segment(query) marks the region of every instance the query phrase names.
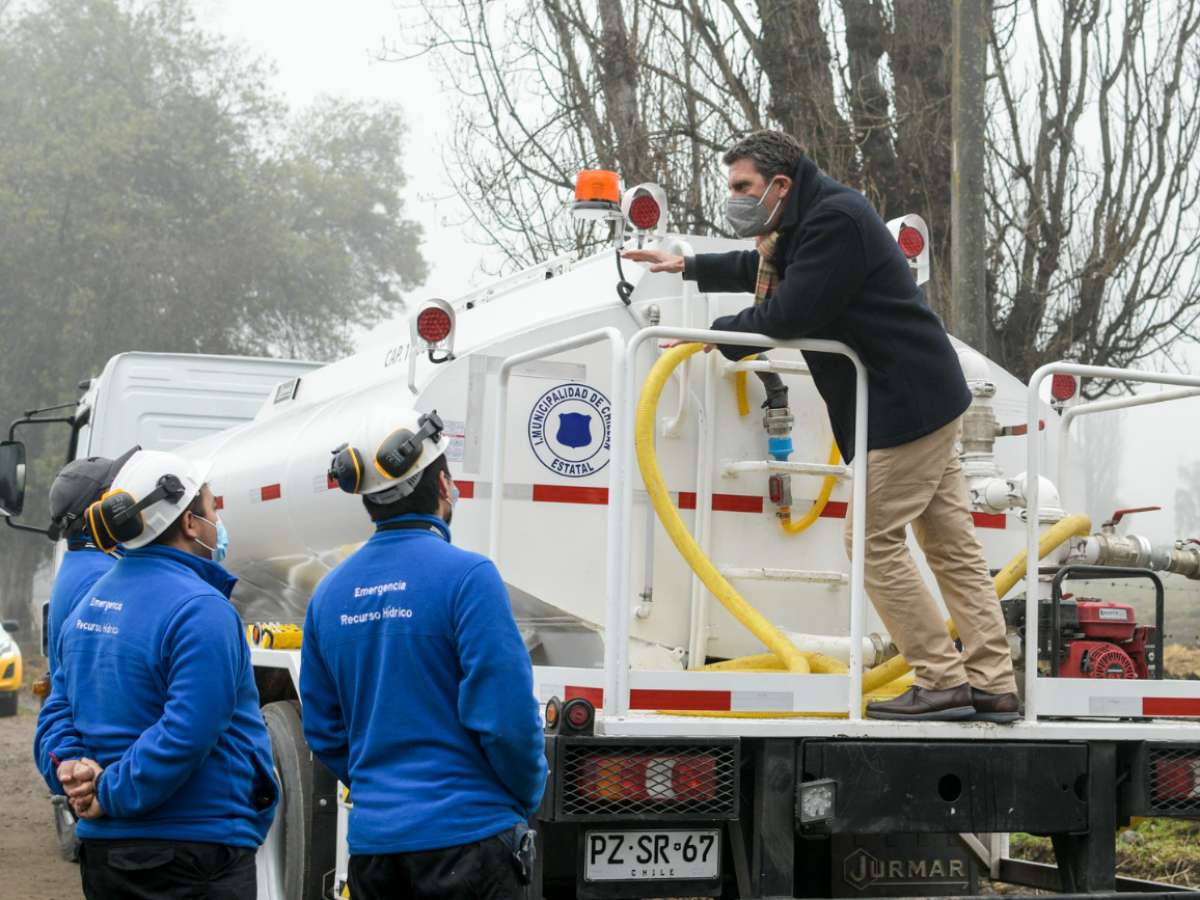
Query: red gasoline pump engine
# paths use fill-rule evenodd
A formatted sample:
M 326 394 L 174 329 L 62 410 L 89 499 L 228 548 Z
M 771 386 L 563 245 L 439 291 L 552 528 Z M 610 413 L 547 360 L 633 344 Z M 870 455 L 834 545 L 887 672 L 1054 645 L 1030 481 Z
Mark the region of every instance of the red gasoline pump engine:
M 1134 608 L 1126 604 L 1080 599 L 1074 603 L 1075 621 L 1069 624 L 1064 621 L 1060 643 L 1063 655 L 1059 673 L 1061 677 L 1143 679 L 1150 678 L 1150 667 L 1147 654 L 1155 630 L 1153 626 L 1140 626 L 1136 623 Z M 1064 597 L 1061 613 L 1062 620 L 1066 620 L 1072 602 Z
M 1161 666 L 1164 595 L 1161 581 L 1156 574 L 1147 570 L 1115 567 L 1067 566 L 1057 570 L 1051 586 L 1051 596 L 1042 599 L 1038 606 L 1038 654 L 1043 673 L 1052 677 L 1138 679 L 1162 678 Z M 1068 578 L 1112 581 L 1130 579 L 1151 580 L 1155 590 L 1155 622 L 1151 625 L 1138 625 L 1134 607 L 1128 604 L 1062 593 L 1062 583 Z M 1025 597 L 1005 599 L 1001 604 L 1013 648 L 1025 646 Z

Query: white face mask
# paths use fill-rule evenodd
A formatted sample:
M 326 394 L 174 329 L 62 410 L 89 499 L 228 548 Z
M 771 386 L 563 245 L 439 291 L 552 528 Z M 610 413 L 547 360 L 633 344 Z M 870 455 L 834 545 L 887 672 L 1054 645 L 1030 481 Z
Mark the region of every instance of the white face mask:
M 224 560 L 227 554 L 229 540 L 225 526 L 219 517 L 213 522 L 202 516 L 192 514 L 197 518 L 213 526 L 216 532 L 216 546 L 210 546 L 196 537 L 195 541 L 210 552 L 212 561 L 220 563 Z

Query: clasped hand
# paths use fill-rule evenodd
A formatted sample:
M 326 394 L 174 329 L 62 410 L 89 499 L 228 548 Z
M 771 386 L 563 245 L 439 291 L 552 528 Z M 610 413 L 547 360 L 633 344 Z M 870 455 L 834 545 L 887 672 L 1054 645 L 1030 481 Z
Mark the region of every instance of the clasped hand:
M 57 771 L 57 776 L 76 815 L 84 819 L 97 819 L 105 814 L 96 796 L 96 786 L 103 767 L 93 760 L 84 758 L 77 760 L 68 760 L 61 763 Z

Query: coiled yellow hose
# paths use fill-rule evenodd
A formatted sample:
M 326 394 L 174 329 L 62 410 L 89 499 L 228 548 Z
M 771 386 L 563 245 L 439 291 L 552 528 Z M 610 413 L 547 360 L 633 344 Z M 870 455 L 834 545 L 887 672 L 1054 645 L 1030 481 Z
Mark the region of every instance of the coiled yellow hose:
M 664 352 L 652 368 L 643 387 L 636 411 L 635 430 L 635 445 L 638 464 L 651 502 L 661 524 L 678 551 L 708 589 L 728 611 L 777 656 L 789 672 L 806 673 L 811 671 L 810 663 L 782 632 L 746 601 L 737 592 L 705 555 L 689 532 L 669 496 L 655 453 L 655 423 L 658 403 L 663 389 L 673 370 L 685 359 L 702 349 L 702 344 L 691 343 L 676 346 Z

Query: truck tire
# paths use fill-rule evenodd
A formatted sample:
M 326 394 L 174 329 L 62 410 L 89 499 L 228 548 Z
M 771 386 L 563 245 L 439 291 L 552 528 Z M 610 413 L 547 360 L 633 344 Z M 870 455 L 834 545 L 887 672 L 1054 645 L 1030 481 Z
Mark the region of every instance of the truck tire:
M 275 816 L 275 829 L 281 829 L 283 896 L 291 900 L 320 900 L 325 876 L 333 867 L 335 835 L 316 825 L 330 817 L 316 814 L 320 800 L 325 799 L 325 809 L 336 809 L 332 797 L 320 797 L 314 790 L 314 781 L 324 781 L 328 773 L 313 757 L 304 740 L 298 702 L 291 700 L 268 703 L 261 711 L 271 739 L 273 760 L 280 789 L 280 797 Z
M 0 693 L 0 717 L 9 717 L 17 715 L 18 709 L 19 691 L 5 691 Z

